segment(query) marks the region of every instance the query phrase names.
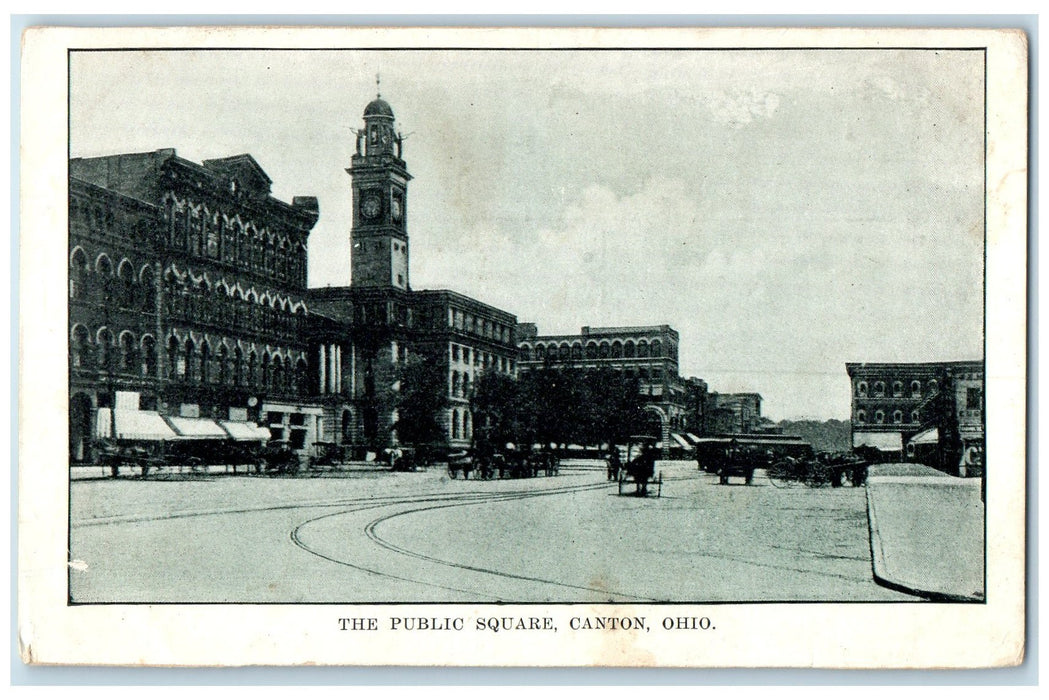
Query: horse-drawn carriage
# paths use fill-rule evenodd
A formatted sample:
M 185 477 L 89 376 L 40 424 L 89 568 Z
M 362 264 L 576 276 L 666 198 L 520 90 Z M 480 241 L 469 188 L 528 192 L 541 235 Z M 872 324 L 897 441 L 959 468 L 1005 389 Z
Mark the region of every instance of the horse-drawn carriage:
M 621 468 L 617 468 L 618 492 L 620 496 L 628 494 L 643 497 L 650 495 L 650 486 L 654 487 L 656 497 L 661 496 L 661 489 L 663 481 L 661 472 L 657 477 L 655 470 L 655 464 L 657 452 L 656 445 L 657 439 L 647 435 L 631 436 L 626 449 L 626 457 Z M 631 492 L 629 488 L 632 483 L 635 489 Z M 618 450 L 617 446 L 612 446 L 612 450 Z
M 496 478 L 530 478 L 542 475 L 555 476 L 559 473 L 560 461 L 555 451 L 540 449 L 518 449 L 511 444 L 504 450 L 478 448 L 451 453 L 448 457 L 448 471 L 451 478 L 457 478 L 461 474 L 463 479 L 469 479 L 472 472 L 479 478 L 485 480 Z
M 848 483 L 855 487 L 865 484 L 869 465 L 871 461 L 867 455 L 853 452 L 821 452 L 807 458 L 787 458 L 778 461 L 768 468 L 767 474 L 770 482 L 776 487 L 785 488 L 802 484 L 811 487 L 827 486 L 840 487 Z

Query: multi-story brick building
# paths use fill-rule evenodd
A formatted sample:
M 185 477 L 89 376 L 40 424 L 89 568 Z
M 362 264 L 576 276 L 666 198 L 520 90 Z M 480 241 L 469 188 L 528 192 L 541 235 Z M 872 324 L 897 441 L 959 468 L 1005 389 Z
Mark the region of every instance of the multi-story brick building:
M 688 388 L 679 375 L 678 362 L 679 333 L 668 325 L 625 327 L 582 327 L 580 334 L 538 336 L 536 324 L 526 323 L 518 325 L 517 342 L 521 372 L 545 366 L 556 366 L 580 368 L 609 368 L 637 378 L 646 409 L 658 419 L 664 445 L 669 447 L 672 432 L 689 430 L 690 405 Z
M 984 364 L 978 360 L 940 363 L 847 363 L 846 368 L 852 383 L 852 442 L 854 447 L 868 446 L 877 448 L 890 457 L 915 459 L 952 473 L 958 471 L 960 460 L 969 448 L 982 451 L 984 434 L 983 407 Z
M 270 436 L 304 452 L 318 435 L 321 407 L 305 400 L 316 381 L 307 345 L 306 262 L 308 236 L 319 215 L 315 197 L 295 197 L 290 205 L 270 196 L 270 179 L 249 154 L 196 163 L 180 158 L 173 149 L 70 160 L 70 447 L 73 460 L 88 459 L 93 436 L 158 437 L 167 423 L 184 437 L 228 437 L 227 423 L 241 433 L 257 422 L 269 429 Z M 111 409 L 109 427 L 95 418 Z

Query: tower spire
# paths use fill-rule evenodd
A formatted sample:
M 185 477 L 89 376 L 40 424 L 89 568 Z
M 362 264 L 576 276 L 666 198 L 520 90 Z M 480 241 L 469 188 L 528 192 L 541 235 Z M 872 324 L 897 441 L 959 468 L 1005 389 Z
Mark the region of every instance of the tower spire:
M 377 97 L 377 98 L 381 98 L 380 83 L 380 75 L 378 72 L 376 75 Z

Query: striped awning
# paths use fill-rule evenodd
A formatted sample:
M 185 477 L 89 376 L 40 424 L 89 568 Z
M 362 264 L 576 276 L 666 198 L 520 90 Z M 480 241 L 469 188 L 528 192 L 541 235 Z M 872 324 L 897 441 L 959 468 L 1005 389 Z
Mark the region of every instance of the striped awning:
M 191 418 L 175 416 L 166 418 L 181 439 L 228 439 L 228 433 L 219 426 L 214 420 L 206 418 Z
M 268 441 L 271 437 L 271 433 L 267 428 L 263 428 L 252 422 L 230 421 L 219 421 L 220 426 L 235 440 L 242 441 Z
M 125 410 L 120 409 L 98 408 L 97 431 L 98 437 L 126 440 L 158 441 L 176 439 L 178 436 L 158 413 L 153 411 Z

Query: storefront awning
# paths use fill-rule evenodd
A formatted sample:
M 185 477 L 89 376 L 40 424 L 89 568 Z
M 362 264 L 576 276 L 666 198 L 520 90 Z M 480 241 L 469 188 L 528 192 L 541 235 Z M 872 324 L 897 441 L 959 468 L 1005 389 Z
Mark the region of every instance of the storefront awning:
M 909 444 L 937 444 L 939 441 L 939 437 L 938 428 L 932 427 L 915 435 L 909 440 Z
M 857 432 L 853 434 L 853 447 L 869 446 L 885 452 L 902 452 L 902 435 L 898 432 Z
M 178 434 L 180 439 L 228 439 L 228 434 L 214 420 L 206 418 L 192 418 L 173 416 L 165 418 Z
M 692 449 L 692 445 L 681 435 L 673 433 L 671 433 L 671 437 L 682 447 L 686 449 Z
M 153 411 L 125 410 L 119 409 L 101 408 L 98 410 L 97 431 L 97 437 L 127 440 L 158 441 L 176 439 L 178 436 L 158 413 Z
M 259 427 L 257 424 L 251 422 L 229 421 L 219 421 L 220 426 L 235 440 L 242 441 L 267 441 L 271 438 L 271 434 L 268 429 Z

